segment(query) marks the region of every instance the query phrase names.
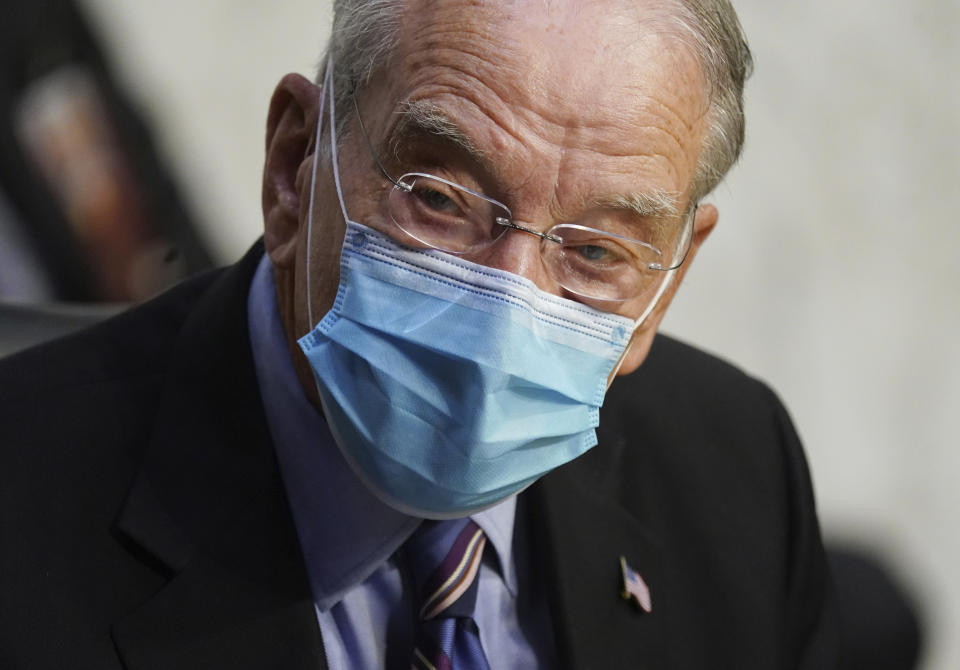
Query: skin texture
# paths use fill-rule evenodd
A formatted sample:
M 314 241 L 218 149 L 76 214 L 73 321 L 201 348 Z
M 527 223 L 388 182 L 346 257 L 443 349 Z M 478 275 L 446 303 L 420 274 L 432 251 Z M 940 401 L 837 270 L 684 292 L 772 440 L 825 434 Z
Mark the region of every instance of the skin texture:
M 663 6 L 598 0 L 561 2 L 528 1 L 467 3 L 460 0 L 434 0 L 428 3 L 411 2 L 403 17 L 399 47 L 393 56 L 357 94 L 360 112 L 374 145 L 388 147 L 405 102 L 424 102 L 436 106 L 468 136 L 483 160 L 441 139 L 421 138 L 380 155 L 393 175 L 415 170 L 432 172 L 477 189 L 509 205 L 517 221 L 538 230 L 577 219 L 602 201 L 658 190 L 675 194 L 681 210 L 686 207 L 704 132 L 705 90 L 694 54 L 677 38 Z M 266 248 L 273 262 L 280 310 L 302 386 L 317 405 L 311 371 L 296 343 L 329 310 L 337 291 L 339 255 L 345 228 L 334 188 L 331 162 L 322 151 L 318 173 L 311 249 L 307 248 L 309 193 L 320 88 L 295 73 L 282 78 L 272 98 L 268 120 L 263 192 Z M 380 175 L 357 128 L 356 115 L 350 107 L 337 113 L 351 117 L 340 153 L 340 173 L 349 217 L 401 239 L 401 234 L 382 212 L 389 183 Z M 589 302 L 568 294 L 548 276 L 540 259 L 538 238 L 511 231 L 471 260 L 528 277 L 544 290 L 637 319 L 645 308 L 642 299 L 618 303 Z M 699 205 L 690 254 L 656 307 L 636 332 L 619 373 L 633 372 L 645 359 L 658 326 L 686 270 L 718 219 L 713 205 Z M 306 254 L 311 253 L 312 320 L 307 308 Z

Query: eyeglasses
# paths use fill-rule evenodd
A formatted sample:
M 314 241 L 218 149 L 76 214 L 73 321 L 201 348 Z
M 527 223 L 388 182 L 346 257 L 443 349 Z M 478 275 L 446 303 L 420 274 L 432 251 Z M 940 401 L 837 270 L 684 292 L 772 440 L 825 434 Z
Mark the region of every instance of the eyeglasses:
M 689 250 L 696 207 L 691 206 L 678 227 L 661 222 L 638 227 L 645 235 L 637 239 L 637 220 L 617 213 L 595 212 L 576 222 L 557 224 L 542 232 L 517 223 L 506 205 L 483 194 L 437 176 L 419 172 L 408 172 L 394 179 L 382 165 L 365 129 L 355 97 L 353 101 L 362 134 L 382 175 L 393 184 L 387 200 L 389 214 L 397 227 L 407 235 L 425 246 L 458 255 L 478 254 L 494 243 L 510 229 L 540 237 L 540 255 L 548 275 L 567 291 L 588 299 L 622 302 L 653 292 L 667 272 L 681 266 Z

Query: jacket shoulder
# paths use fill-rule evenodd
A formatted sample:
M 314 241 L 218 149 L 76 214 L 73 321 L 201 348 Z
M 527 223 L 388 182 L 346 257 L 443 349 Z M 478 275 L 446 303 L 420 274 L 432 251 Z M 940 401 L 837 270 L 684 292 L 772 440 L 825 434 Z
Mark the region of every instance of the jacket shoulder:
M 670 614 L 662 622 L 675 667 L 709 667 L 720 657 L 731 667 L 830 667 L 835 646 L 832 601 L 809 475 L 801 444 L 781 402 L 767 385 L 719 358 L 671 338 L 659 334 L 646 361 L 633 373 L 617 379 L 609 390 L 601 412 L 597 446 L 546 478 L 544 516 L 550 518 L 552 508 L 563 509 L 562 528 L 578 537 L 588 536 L 599 528 L 621 528 L 619 543 L 635 537 L 639 548 L 628 558 L 649 573 L 655 601 L 668 603 Z M 589 511 L 592 507 L 603 505 L 604 516 Z
M 681 422 L 689 428 L 700 424 L 717 436 L 738 432 L 747 422 L 755 428 L 758 424 L 770 424 L 775 415 L 785 412 L 777 396 L 766 384 L 725 360 L 666 335 L 658 335 L 647 359 L 634 373 L 617 379 L 611 387 L 604 405 L 608 422 L 625 427 L 638 422 L 630 420 L 640 417 Z
M 72 502 L 91 498 L 115 487 L 112 496 L 123 496 L 151 427 L 154 413 L 166 379 L 166 373 L 180 327 L 210 279 L 203 276 L 184 283 L 146 303 L 76 333 L 24 350 L 0 361 L 0 479 L 13 504 L 21 507 L 25 519 L 50 506 L 61 506 L 47 511 L 59 517 L 80 509 Z
M 20 352 L 0 362 L 0 487 L 5 503 L 0 518 L 0 546 L 14 548 L 3 556 L 0 572 L 0 597 L 18 616 L 0 617 L 0 665 L 7 667 L 63 667 L 67 655 L 77 667 L 111 667 L 116 655 L 108 633 L 120 615 L 133 609 L 164 582 L 165 570 L 118 529 L 117 520 L 155 440 L 160 407 L 171 386 L 184 350 L 192 345 L 183 334 L 211 295 L 221 271 L 215 271 L 178 285 L 157 298 L 82 331 Z
M 6 407 L 24 403 L 39 403 L 63 393 L 124 379 L 155 374 L 163 369 L 181 325 L 215 273 L 207 273 L 177 285 L 154 299 L 71 334 L 31 347 L 0 360 L 0 417 Z

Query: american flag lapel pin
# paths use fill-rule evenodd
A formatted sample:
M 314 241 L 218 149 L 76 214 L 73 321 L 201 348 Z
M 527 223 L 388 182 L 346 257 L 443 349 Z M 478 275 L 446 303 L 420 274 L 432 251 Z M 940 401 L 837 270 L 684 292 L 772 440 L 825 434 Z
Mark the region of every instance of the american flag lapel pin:
M 623 589 L 620 595 L 627 600 L 633 599 L 642 610 L 647 613 L 651 613 L 652 609 L 652 603 L 649 588 L 639 573 L 632 569 L 627 563 L 624 556 L 620 556 L 620 563 L 623 579 Z

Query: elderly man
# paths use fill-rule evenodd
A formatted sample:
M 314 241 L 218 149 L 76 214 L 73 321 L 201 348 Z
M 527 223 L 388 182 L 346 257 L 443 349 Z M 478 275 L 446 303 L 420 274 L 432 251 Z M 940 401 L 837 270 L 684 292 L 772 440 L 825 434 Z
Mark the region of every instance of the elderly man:
M 330 47 L 316 84 L 291 74 L 279 83 L 269 109 L 263 191 L 265 238 L 235 267 L 185 283 L 156 300 L 73 338 L 20 355 L 0 367 L 4 497 L 0 666 L 14 668 L 105 667 L 148 668 L 828 668 L 834 654 L 833 615 L 811 489 L 800 446 L 785 412 L 770 390 L 725 364 L 655 333 L 676 288 L 719 217 L 714 206 L 700 203 L 736 159 L 743 138 L 742 89 L 751 58 L 726 0 L 621 0 L 501 2 L 345 0 L 337 3 Z

